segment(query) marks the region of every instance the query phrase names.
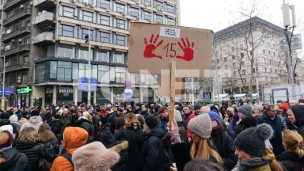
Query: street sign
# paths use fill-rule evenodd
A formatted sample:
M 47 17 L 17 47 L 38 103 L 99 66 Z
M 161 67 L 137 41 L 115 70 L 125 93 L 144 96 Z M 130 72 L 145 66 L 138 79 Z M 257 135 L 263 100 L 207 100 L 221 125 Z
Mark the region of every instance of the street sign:
M 132 97 L 132 89 L 125 89 L 124 96 L 124 101 L 131 101 Z
M 291 50 L 303 49 L 302 48 L 301 34 L 297 34 L 292 36 L 291 45 Z M 278 39 L 279 45 L 278 43 L 279 47 L 279 52 L 287 52 L 288 50 L 288 44 L 286 38 L 287 37 L 282 37 Z
M 11 94 L 11 88 L 5 88 L 5 93 L 4 91 L 5 96 L 10 96 Z
M 29 87 L 24 87 L 20 88 L 17 88 L 16 90 L 17 94 L 27 94 L 31 92 L 33 90 Z
M 0 90 L 0 96 L 2 96 L 3 91 L 1 87 Z
M 84 91 L 88 91 L 88 78 L 84 77 L 79 77 L 78 80 L 78 90 Z
M 91 78 L 91 91 L 97 91 L 97 83 L 98 85 L 97 80 L 96 78 Z
M 132 87 L 132 83 L 130 81 L 126 81 L 125 84 L 125 88 L 127 89 L 131 89 Z

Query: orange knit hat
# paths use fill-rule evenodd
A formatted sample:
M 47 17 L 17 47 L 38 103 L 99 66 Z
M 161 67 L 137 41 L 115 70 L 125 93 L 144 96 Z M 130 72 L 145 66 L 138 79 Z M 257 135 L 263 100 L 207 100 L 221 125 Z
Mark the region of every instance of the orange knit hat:
M 288 107 L 286 102 L 283 102 L 279 107 L 279 109 L 288 110 Z

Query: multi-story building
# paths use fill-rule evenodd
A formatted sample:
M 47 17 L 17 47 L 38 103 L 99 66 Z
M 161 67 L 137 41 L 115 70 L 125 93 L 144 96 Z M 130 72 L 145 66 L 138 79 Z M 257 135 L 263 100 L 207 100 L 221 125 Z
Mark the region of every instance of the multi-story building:
M 153 90 L 142 85 L 156 81 L 150 76 L 127 73 L 127 59 L 129 30 L 131 21 L 142 22 L 153 22 L 172 25 L 179 25 L 180 21 L 179 13 L 179 0 L 4 0 L 3 7 L 2 39 L 3 43 L 2 60 L 5 54 L 6 78 L 7 86 L 13 88 L 10 105 L 18 105 L 22 107 L 32 105 L 34 98 L 40 98 L 41 105 L 52 104 L 77 104 L 87 101 L 87 91 L 78 91 L 78 77 L 88 77 L 88 68 L 91 68 L 91 76 L 97 80 L 98 90 L 91 93 L 91 101 L 95 103 L 116 102 L 122 102 L 126 81 L 132 82 L 133 101 L 154 101 L 158 98 Z M 90 33 L 90 51 L 84 38 Z M 91 67 L 87 63 L 91 55 Z

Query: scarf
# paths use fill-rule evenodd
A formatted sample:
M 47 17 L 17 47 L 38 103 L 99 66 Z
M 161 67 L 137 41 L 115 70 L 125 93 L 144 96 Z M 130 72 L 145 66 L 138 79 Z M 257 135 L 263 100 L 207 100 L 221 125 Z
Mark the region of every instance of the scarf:
M 211 135 L 216 135 L 223 131 L 224 129 L 223 125 L 221 124 L 219 124 L 219 125 L 213 128 L 212 127 L 212 131 Z
M 240 161 L 240 163 L 239 170 L 237 171 L 246 171 L 254 169 L 258 167 L 263 166 L 269 164 L 267 161 L 263 161 L 262 159 L 258 157 L 253 157 L 255 158 L 251 158 L 250 160 L 243 162 Z

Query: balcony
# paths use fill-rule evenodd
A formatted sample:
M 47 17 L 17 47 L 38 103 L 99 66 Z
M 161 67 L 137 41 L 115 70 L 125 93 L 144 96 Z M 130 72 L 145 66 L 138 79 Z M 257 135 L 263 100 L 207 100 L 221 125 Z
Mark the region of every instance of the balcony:
M 18 19 L 20 19 L 26 16 L 31 15 L 32 11 L 31 9 L 26 9 L 16 14 L 14 14 L 10 17 L 6 19 L 3 20 L 3 25 L 5 26 Z
M 27 27 L 22 27 L 22 28 L 12 32 L 8 34 L 3 34 L 2 39 L 3 41 L 16 37 L 25 33 L 30 33 L 31 31 L 31 27 L 29 26 L 25 26 Z
M 33 6 L 35 7 L 39 5 L 39 8 L 45 10 L 54 9 L 56 6 L 56 0 L 33 0 Z
M 30 65 L 30 63 L 28 62 L 26 63 L 21 63 L 11 66 L 6 67 L 6 72 L 10 72 L 19 70 L 28 69 L 29 69 Z
M 24 51 L 30 51 L 30 44 L 26 45 L 22 45 L 8 50 L 5 50 L 4 54 L 7 56 L 17 53 Z
M 43 42 L 47 44 L 53 44 L 55 42 L 54 37 L 54 33 L 52 32 L 44 32 L 40 34 L 39 34 L 34 37 L 33 38 L 32 40 L 33 44 L 37 44 L 38 43 Z
M 43 12 L 38 16 L 36 16 L 33 22 L 34 25 L 41 26 L 48 26 L 54 23 L 55 22 L 54 19 L 54 14 L 50 12 Z
M 15 6 L 19 4 L 19 3 L 23 1 L 24 0 L 7 0 L 7 1 L 3 6 L 3 10 L 6 12 L 10 10 Z

